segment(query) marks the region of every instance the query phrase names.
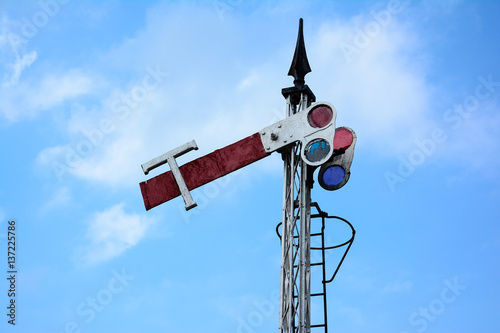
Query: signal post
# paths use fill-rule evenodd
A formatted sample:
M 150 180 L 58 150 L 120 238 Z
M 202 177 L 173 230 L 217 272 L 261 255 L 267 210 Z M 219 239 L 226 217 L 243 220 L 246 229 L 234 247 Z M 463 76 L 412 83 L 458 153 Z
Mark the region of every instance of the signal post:
M 279 329 L 279 333 L 310 333 L 312 328 L 323 327 L 327 333 L 326 284 L 333 280 L 354 238 L 354 229 L 350 223 L 339 217 L 329 216 L 311 201 L 311 191 L 313 184 L 313 173 L 318 168 L 318 181 L 322 188 L 330 191 L 339 189 L 346 184 L 350 176 L 350 168 L 357 138 L 353 130 L 346 127 L 335 128 L 337 112 L 331 103 L 323 102 L 316 103 L 316 97 L 305 83 L 305 75 L 311 71 L 306 53 L 303 32 L 303 20 L 300 18 L 298 36 L 293 60 L 288 74 L 294 77 L 294 86 L 282 89 L 282 93 L 286 100 L 286 118 L 271 125 L 241 140 L 178 167 L 175 158 L 199 147 L 194 140 L 157 157 L 142 165 L 143 172 L 147 175 L 151 170 L 165 164 L 169 164 L 171 170 L 140 183 L 140 187 L 146 210 L 151 209 L 178 196 L 182 196 L 187 210 L 196 207 L 196 203 L 190 194 L 191 190 L 268 156 L 274 152 L 280 152 L 284 161 L 283 196 L 281 235 L 281 255 Z M 328 247 L 325 243 L 323 232 L 326 218 L 336 218 L 348 223 L 353 233 L 350 240 L 342 244 Z M 325 250 L 349 245 L 331 279 L 326 278 Z M 311 325 L 311 298 L 315 296 L 322 296 L 324 301 L 324 323 Z M 311 294 L 311 265 L 323 265 L 323 293 Z M 322 261 L 318 263 L 311 263 L 311 236 L 322 236 L 322 248 L 312 248 L 322 250 Z M 311 216 L 322 218 L 323 225 L 321 234 L 311 234 Z M 318 213 L 311 215 L 311 205 L 315 206 Z

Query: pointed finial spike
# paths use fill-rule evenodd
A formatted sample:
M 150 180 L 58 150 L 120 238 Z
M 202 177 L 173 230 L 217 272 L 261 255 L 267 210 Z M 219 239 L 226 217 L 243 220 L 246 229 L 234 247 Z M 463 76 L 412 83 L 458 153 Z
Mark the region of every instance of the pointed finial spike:
M 311 71 L 311 69 L 307 57 L 304 40 L 303 31 L 303 20 L 304 19 L 300 18 L 299 23 L 299 28 L 297 41 L 294 55 L 290 69 L 287 75 L 293 76 L 295 80 L 294 81 L 295 86 L 303 86 L 305 83 L 305 75 Z

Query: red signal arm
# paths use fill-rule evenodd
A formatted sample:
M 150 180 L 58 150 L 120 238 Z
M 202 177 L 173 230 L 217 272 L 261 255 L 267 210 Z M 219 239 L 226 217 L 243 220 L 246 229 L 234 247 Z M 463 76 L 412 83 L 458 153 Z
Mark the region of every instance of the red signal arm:
M 264 149 L 259 132 L 248 137 L 183 165 L 179 168 L 188 189 L 192 190 L 243 167 L 263 158 L 269 155 Z M 180 195 L 181 194 L 171 170 L 140 183 L 140 186 L 146 210 L 149 210 Z

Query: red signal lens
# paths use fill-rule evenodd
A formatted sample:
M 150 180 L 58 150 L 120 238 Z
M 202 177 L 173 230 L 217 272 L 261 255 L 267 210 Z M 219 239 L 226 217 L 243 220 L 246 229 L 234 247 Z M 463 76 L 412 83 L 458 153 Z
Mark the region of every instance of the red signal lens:
M 328 125 L 332 121 L 333 117 L 333 113 L 331 109 L 327 106 L 325 105 L 319 105 L 319 106 L 311 110 L 308 115 L 308 121 L 311 126 L 317 128 L 322 128 Z
M 348 129 L 344 127 L 340 127 L 336 129 L 336 130 L 334 138 L 334 149 L 339 149 L 343 148 L 346 149 L 352 144 L 353 140 L 353 136 L 352 132 Z

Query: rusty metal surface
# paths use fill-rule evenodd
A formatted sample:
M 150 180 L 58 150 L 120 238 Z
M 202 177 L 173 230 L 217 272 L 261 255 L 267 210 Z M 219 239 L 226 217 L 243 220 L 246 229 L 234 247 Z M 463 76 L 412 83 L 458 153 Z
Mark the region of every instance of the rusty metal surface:
M 192 190 L 207 183 L 232 172 L 267 156 L 262 144 L 259 133 L 256 133 L 235 143 L 206 155 L 183 165 L 179 168 L 188 190 Z M 181 194 L 171 170 L 146 181 L 140 183 L 140 186 L 146 210 L 153 208 L 178 196 Z

